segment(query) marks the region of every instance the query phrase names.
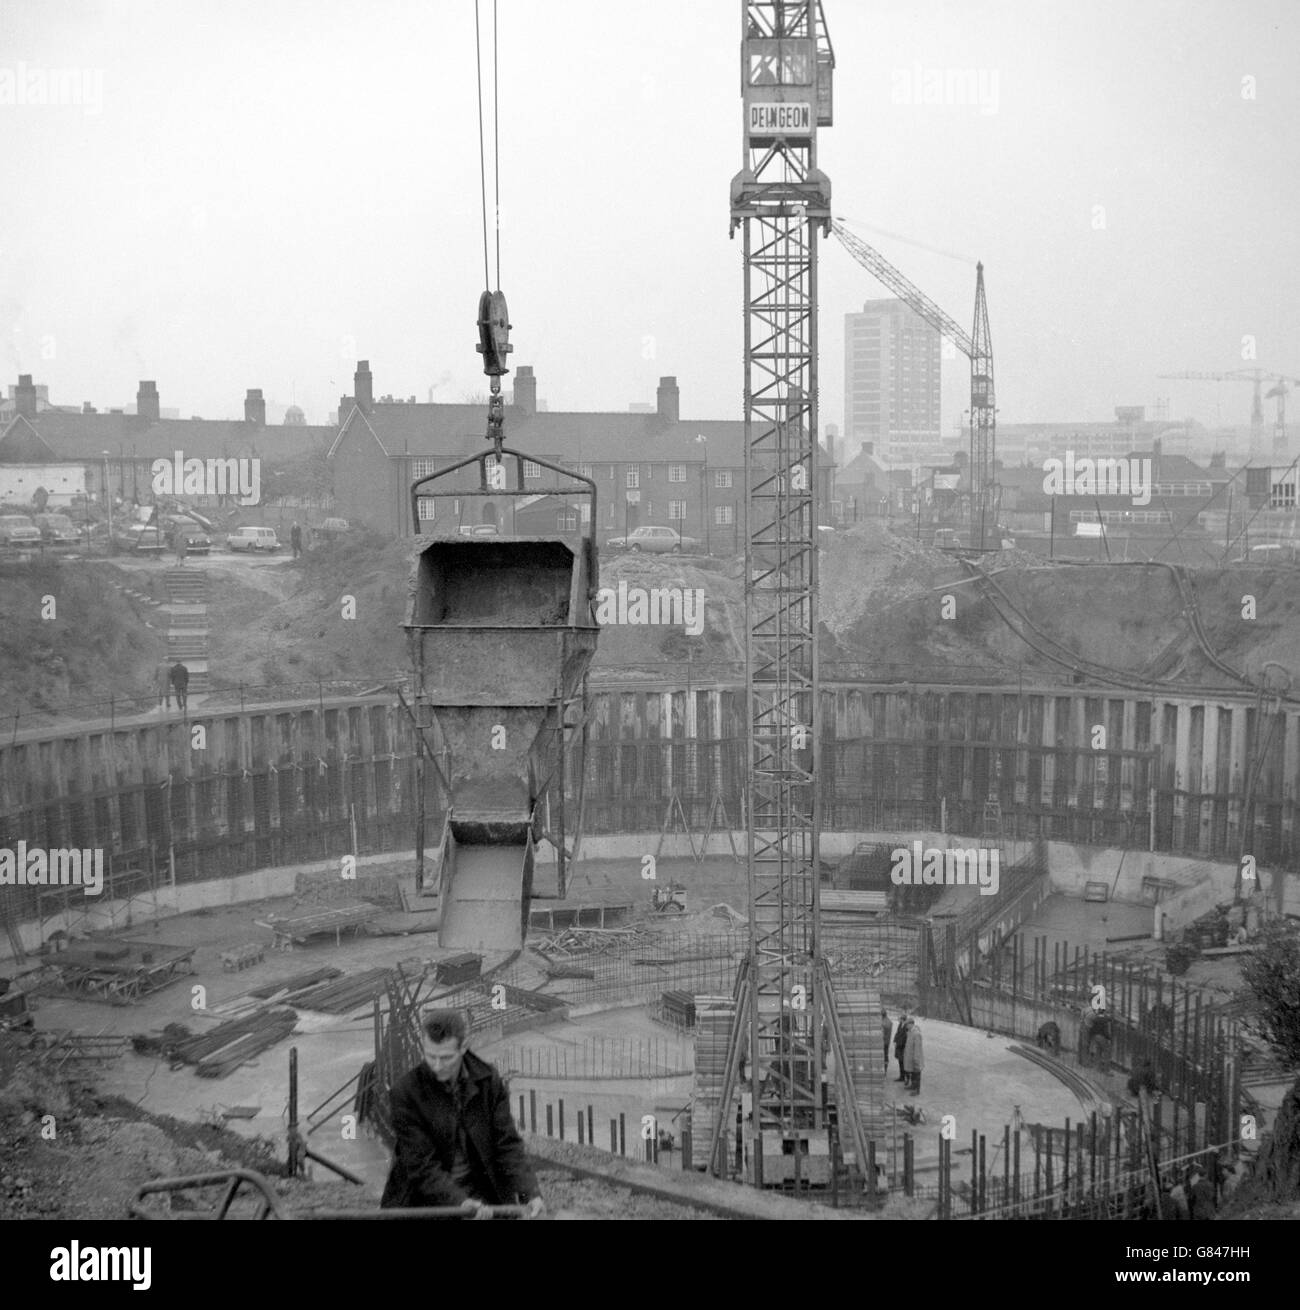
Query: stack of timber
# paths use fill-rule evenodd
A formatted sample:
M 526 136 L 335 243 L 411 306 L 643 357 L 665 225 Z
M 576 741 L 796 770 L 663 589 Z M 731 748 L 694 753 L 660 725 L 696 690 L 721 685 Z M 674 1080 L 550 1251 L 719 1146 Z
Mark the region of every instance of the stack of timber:
M 384 993 L 392 973 L 388 968 L 377 968 L 352 975 L 345 975 L 334 981 L 326 982 L 294 994 L 289 1002 L 297 1008 L 342 1015 L 372 1004 L 374 998 Z
M 697 1166 L 707 1167 L 709 1149 L 721 1101 L 730 1035 L 736 1012 L 736 1001 L 730 996 L 702 996 L 695 996 L 695 1060 L 693 1090 L 690 1113 L 694 1161 Z M 733 1092 L 732 1103 L 722 1116 L 722 1130 L 729 1149 L 734 1129 L 736 1096 Z
M 876 916 L 888 913 L 888 894 L 882 890 L 835 890 L 827 888 L 821 890 L 820 897 L 822 923 L 824 927 L 835 926 L 856 926 L 862 923 L 865 916 Z
M 228 1019 L 244 1017 L 278 1003 L 293 1004 L 296 995 L 329 980 L 342 977 L 342 970 L 330 967 L 320 967 L 274 982 L 265 984 L 198 1013 L 213 1017 Z
M 276 1007 L 224 1023 L 202 1035 L 164 1042 L 163 1050 L 174 1062 L 193 1065 L 201 1077 L 223 1077 L 293 1032 L 298 1020 L 294 1010 Z

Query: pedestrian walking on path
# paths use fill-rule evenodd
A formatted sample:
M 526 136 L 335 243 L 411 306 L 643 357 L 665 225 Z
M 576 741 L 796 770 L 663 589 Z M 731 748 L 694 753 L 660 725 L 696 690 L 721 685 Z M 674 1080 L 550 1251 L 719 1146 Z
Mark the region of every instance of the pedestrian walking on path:
M 159 710 L 165 708 L 169 710 L 171 706 L 171 666 L 164 660 L 159 663 L 156 676 L 159 695 Z
M 178 661 L 170 668 L 170 680 L 176 695 L 178 706 L 183 712 L 187 709 L 187 692 L 189 676 L 189 671 L 184 663 Z

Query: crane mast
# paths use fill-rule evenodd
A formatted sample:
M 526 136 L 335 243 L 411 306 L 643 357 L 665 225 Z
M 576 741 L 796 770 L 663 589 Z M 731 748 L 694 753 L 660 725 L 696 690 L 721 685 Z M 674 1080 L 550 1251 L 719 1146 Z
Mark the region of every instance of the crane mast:
M 745 1175 L 757 1185 L 804 1181 L 828 1164 L 821 1079 L 829 1000 L 819 972 L 818 809 L 815 766 L 820 727 L 817 594 L 818 512 L 817 235 L 830 227 L 830 184 L 816 166 L 816 128 L 831 122 L 831 73 L 834 57 L 817 0 L 743 0 L 742 93 L 744 104 L 744 164 L 731 183 L 731 235 L 740 230 L 743 246 L 745 481 L 746 493 L 745 607 L 747 684 L 749 944 L 738 984 L 723 1090 L 712 1134 L 710 1166 L 721 1168 L 721 1150 L 741 1066 L 748 1059 L 749 1103 Z

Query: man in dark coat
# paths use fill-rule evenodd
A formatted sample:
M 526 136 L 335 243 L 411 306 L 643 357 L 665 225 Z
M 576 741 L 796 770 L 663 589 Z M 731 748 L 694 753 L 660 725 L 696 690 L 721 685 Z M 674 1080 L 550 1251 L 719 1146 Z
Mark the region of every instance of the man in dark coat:
M 892 1024 L 886 1009 L 882 1007 L 881 1014 L 881 1029 L 883 1045 L 884 1064 L 887 1073 L 890 1047 L 890 1041 L 892 1030 Z
M 896 1081 L 907 1082 L 908 1078 L 904 1066 L 904 1056 L 907 1039 L 907 1034 L 910 1022 L 907 1014 L 904 1010 L 900 1015 L 899 1025 L 894 1038 L 894 1052 L 898 1063 L 900 1076 Z
M 424 1023 L 424 1062 L 397 1081 L 391 1093 L 391 1119 L 395 1139 L 392 1165 L 380 1204 L 384 1208 L 469 1205 L 475 1207 L 527 1203 L 535 1216 L 544 1209 L 537 1183 L 512 1118 L 507 1088 L 495 1067 L 467 1050 L 468 1027 L 462 1011 L 431 1011 Z
M 189 672 L 187 666 L 178 660 L 170 669 L 170 678 L 176 697 L 179 708 L 183 711 L 187 708 L 187 693 Z
M 1215 1188 L 1199 1166 L 1193 1166 L 1189 1174 L 1188 1197 L 1189 1201 L 1190 1219 L 1195 1220 L 1211 1219 L 1215 1217 L 1216 1209 Z

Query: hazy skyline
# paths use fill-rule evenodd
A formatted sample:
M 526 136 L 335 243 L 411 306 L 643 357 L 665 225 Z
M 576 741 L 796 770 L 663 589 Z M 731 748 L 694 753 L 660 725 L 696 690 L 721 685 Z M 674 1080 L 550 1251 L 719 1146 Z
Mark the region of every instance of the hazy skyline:
M 0 149 L 10 186 L 0 225 L 0 325 L 4 334 L 4 387 L 30 372 L 58 404 L 129 405 L 140 378 L 156 379 L 163 407 L 212 418 L 241 416 L 245 388 L 261 387 L 272 409 L 295 401 L 319 424 L 350 386 L 357 357 L 371 361 L 377 393 L 457 401 L 486 388 L 475 350 L 475 307 L 483 282 L 472 0 L 281 3 L 0 3 Z M 975 258 L 985 261 L 1001 422 L 1112 419 L 1114 406 L 1172 398 L 1171 417 L 1244 425 L 1251 405 L 1248 385 L 1157 381 L 1157 373 L 1261 367 L 1300 377 L 1300 254 L 1291 153 L 1300 97 L 1290 66 L 1300 15 L 1286 0 L 1187 4 L 883 3 L 825 0 L 836 57 L 835 125 L 819 133 L 820 165 L 832 181 L 835 210 L 963 325 L 971 320 Z M 678 377 L 685 418 L 741 417 L 741 248 L 728 239 L 728 184 L 742 163 L 738 5 L 732 0 L 502 2 L 500 6 L 502 279 L 514 326 L 512 363 L 531 363 L 550 409 L 609 410 L 652 399 L 661 374 Z M 843 314 L 887 293 L 830 238 L 820 264 L 822 421 L 843 424 Z M 909 103 L 935 79 L 970 69 L 983 103 Z M 943 428 L 949 434 L 965 406 L 966 364 L 944 361 Z M 33 74 L 60 73 L 63 104 L 32 104 Z

